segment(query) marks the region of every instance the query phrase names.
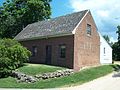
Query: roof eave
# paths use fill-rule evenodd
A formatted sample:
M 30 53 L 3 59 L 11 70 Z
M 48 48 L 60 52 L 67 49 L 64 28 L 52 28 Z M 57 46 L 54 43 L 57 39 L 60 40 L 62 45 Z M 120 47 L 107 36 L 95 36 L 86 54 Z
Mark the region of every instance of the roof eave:
M 59 37 L 66 36 L 73 35 L 72 32 L 68 32 L 70 33 L 64 33 L 60 34 L 50 35 L 43 36 L 30 38 L 20 39 L 15 39 L 18 41 L 24 41 L 33 40 L 42 39 L 46 39 L 50 38 Z

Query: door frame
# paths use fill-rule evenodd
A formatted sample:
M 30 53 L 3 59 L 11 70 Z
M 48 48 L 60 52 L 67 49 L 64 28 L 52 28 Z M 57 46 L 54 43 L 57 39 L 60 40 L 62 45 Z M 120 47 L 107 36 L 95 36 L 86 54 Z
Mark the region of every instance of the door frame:
M 52 56 L 52 45 L 46 45 L 46 46 L 45 50 L 46 49 L 45 53 L 46 51 L 46 57 L 45 55 L 46 59 L 45 63 L 47 64 L 51 64 Z

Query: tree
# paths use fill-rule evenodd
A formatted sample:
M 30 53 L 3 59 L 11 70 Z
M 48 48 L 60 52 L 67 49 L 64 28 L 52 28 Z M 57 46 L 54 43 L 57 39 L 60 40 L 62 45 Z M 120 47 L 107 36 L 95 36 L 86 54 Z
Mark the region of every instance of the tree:
M 120 26 L 117 26 L 117 31 L 116 32 L 118 35 L 118 44 L 120 48 Z
M 112 54 L 113 60 L 117 61 L 115 60 L 119 60 L 119 52 L 118 47 L 119 47 L 117 42 L 115 42 L 112 46 L 113 52 L 112 50 Z
M 120 26 L 117 26 L 117 31 L 116 32 L 118 35 L 118 41 L 116 42 L 112 45 L 113 53 L 113 60 L 120 60 Z
M 103 35 L 104 38 L 111 47 L 112 47 L 113 43 L 114 42 L 110 41 L 110 39 L 108 35 Z
M 0 37 L 3 38 L 12 38 L 18 34 L 21 30 L 29 24 L 39 21 L 47 19 L 49 19 L 51 14 L 51 9 L 50 4 L 51 0 L 6 0 L 6 2 L 2 4 L 4 5 L 0 7 Z
M 117 56 L 117 60 L 120 60 L 120 26 L 117 26 L 117 31 L 116 32 L 118 35 L 118 39 L 117 46 L 118 44 L 117 49 L 116 53 L 118 57 Z
M 108 44 L 110 43 L 110 39 L 108 35 L 103 35 L 104 39 L 106 40 Z

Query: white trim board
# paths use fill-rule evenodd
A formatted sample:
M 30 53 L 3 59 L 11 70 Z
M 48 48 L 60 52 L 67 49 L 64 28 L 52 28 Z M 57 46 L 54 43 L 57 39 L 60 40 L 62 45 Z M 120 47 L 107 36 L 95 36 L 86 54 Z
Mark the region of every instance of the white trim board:
M 86 16 L 89 12 L 90 11 L 89 9 L 86 13 L 77 25 L 72 32 L 72 34 L 76 34 L 75 33 L 78 27 Z

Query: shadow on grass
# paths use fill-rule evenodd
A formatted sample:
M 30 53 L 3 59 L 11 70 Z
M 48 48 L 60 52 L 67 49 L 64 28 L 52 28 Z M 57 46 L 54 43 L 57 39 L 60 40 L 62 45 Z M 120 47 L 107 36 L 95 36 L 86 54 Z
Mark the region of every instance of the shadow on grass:
M 113 68 L 115 72 L 114 73 L 112 76 L 113 78 L 120 77 L 120 65 L 116 64 L 117 65 L 111 65 Z
M 65 69 L 73 69 L 68 67 L 56 65 L 55 64 L 51 64 L 41 63 L 37 63 L 29 62 L 24 64 L 26 65 L 26 66 L 30 64 L 43 65 L 48 66 L 59 67 Z
M 113 67 L 114 71 L 119 72 L 120 70 L 120 65 L 116 64 L 114 65 L 110 65 Z

